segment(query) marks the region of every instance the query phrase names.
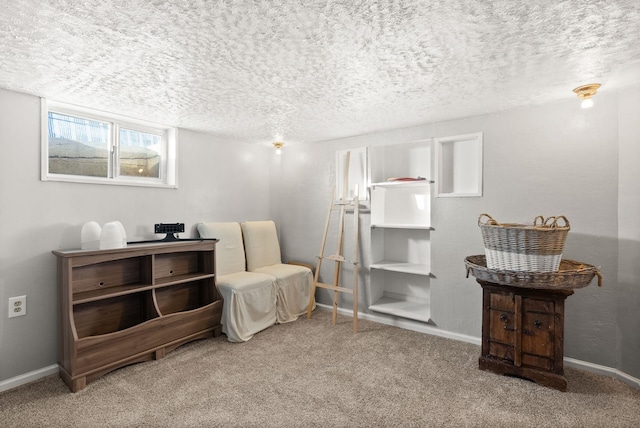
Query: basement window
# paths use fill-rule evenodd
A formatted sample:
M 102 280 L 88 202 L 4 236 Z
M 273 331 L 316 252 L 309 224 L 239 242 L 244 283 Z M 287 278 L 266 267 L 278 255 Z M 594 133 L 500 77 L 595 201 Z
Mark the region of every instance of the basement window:
M 116 115 L 49 101 L 42 99 L 42 165 L 41 180 L 46 181 L 61 181 L 100 184 L 109 184 L 176 188 L 176 128 L 151 123 Z

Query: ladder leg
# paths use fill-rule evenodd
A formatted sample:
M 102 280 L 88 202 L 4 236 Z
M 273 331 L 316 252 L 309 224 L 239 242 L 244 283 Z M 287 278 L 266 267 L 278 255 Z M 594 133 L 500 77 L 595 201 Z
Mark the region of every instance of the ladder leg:
M 335 195 L 335 186 L 332 191 L 331 198 L 325 224 L 325 228 L 317 263 L 312 290 L 310 296 L 309 303 L 307 311 L 307 319 L 311 318 L 311 314 L 313 309 L 313 304 L 318 281 L 322 263 L 322 260 L 324 256 L 324 251 L 329 228 L 332 208 Z
M 337 311 L 339 300 L 339 293 L 337 289 L 335 289 L 333 298 L 332 317 L 332 324 L 336 325 L 337 319 Z M 341 269 L 341 262 L 335 261 L 334 279 L 333 284 L 336 288 L 339 286 L 340 275 Z
M 337 250 L 336 254 L 342 257 L 344 225 L 344 220 L 346 208 L 344 204 L 342 204 L 340 210 L 340 215 L 338 225 L 339 229 L 338 238 Z M 350 151 L 347 151 L 346 155 L 344 172 L 343 173 L 343 186 L 340 197 L 341 201 L 347 199 L 350 158 Z M 337 321 L 337 311 L 339 299 L 339 293 L 336 288 L 334 291 L 332 318 L 332 324 L 335 325 Z M 339 287 L 341 268 L 341 262 L 337 261 L 335 263 L 333 286 Z
M 342 257 L 343 247 L 344 221 L 345 213 L 346 209 L 345 205 L 342 205 L 340 210 L 339 229 L 337 248 L 337 255 Z M 342 262 L 336 260 L 335 265 L 334 275 L 334 279 L 333 286 L 338 287 L 340 283 L 341 265 Z M 332 322 L 335 326 L 337 319 L 337 312 L 339 297 L 339 293 L 337 289 L 334 292 Z
M 354 233 L 354 253 L 353 258 L 354 264 L 354 268 L 353 309 L 354 334 L 358 332 L 358 259 L 358 254 L 359 218 L 359 206 L 358 187 L 356 184 L 354 200 L 354 221 L 353 225 Z
M 319 258 L 318 261 L 315 272 L 313 285 L 312 288 L 310 295 L 309 303 L 307 311 L 307 318 L 310 320 L 313 309 L 313 305 L 315 297 L 315 293 L 317 288 L 318 278 L 319 273 L 321 266 L 321 258 Z
M 354 282 L 353 297 L 354 301 L 353 306 L 353 323 L 354 333 L 358 333 L 358 281 L 357 276 L 358 278 L 358 272 L 357 265 L 354 265 L 354 275 L 355 277 Z
M 337 314 L 339 299 L 339 292 L 350 292 L 353 296 L 353 323 L 354 333 L 358 332 L 358 261 L 359 209 L 358 186 L 355 187 L 355 195 L 352 202 L 348 202 L 347 194 L 348 188 L 347 182 L 350 152 L 347 152 L 342 191 L 343 195 L 336 204 L 335 202 L 335 186 L 332 192 L 330 204 L 325 225 L 325 229 L 317 264 L 312 291 L 307 312 L 307 318 L 311 317 L 313 302 L 317 288 L 322 287 L 333 291 L 332 324 L 337 324 Z M 353 260 L 354 268 L 354 287 L 352 290 L 340 286 L 342 263 L 346 261 L 343 255 L 345 223 L 345 217 L 347 206 L 353 206 L 354 212 L 354 256 Z M 333 284 L 325 284 L 319 282 L 319 277 L 326 244 L 329 227 L 330 227 L 332 211 L 339 207 L 340 211 L 338 226 L 337 254 L 325 257 L 335 262 L 334 267 Z

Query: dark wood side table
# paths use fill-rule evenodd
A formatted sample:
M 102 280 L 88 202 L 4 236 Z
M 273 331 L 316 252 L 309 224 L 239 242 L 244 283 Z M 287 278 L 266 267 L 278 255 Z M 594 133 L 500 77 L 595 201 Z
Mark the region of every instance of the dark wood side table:
M 482 348 L 478 368 L 499 374 L 517 376 L 531 380 L 541 385 L 566 392 L 567 384 L 563 369 L 564 300 L 574 292 L 570 289 L 559 290 L 533 289 L 498 284 L 477 279 L 483 289 Z

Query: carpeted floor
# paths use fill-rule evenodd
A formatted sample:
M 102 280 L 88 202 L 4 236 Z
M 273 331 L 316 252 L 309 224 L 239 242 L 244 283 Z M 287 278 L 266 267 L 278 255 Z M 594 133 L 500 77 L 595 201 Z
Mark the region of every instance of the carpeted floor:
M 556 427 L 640 427 L 640 391 L 614 379 L 584 371 L 565 368 L 569 391 L 563 393 L 520 379 L 477 370 L 479 346 L 360 320 L 360 333 L 353 334 L 351 318 L 339 316 L 336 327 L 331 324 L 330 313 L 316 310 L 311 320 L 304 318 L 292 323 L 271 327 L 244 344 L 228 343 L 225 336 L 186 344 L 161 360 L 132 365 L 106 375 L 73 395 L 56 374 L 0 394 L 0 427 L 222 427 Z

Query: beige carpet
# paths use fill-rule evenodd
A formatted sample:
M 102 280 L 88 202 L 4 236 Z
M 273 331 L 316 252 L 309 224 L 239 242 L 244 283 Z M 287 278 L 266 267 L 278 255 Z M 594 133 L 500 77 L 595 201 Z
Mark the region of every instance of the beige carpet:
M 133 365 L 108 374 L 74 395 L 56 375 L 0 394 L 0 427 L 102 427 L 227 427 L 441 427 L 640 427 L 640 391 L 611 378 L 575 369 L 565 369 L 569 390 L 563 393 L 520 379 L 477 370 L 478 346 L 365 321 L 361 321 L 359 334 L 353 334 L 351 318 L 340 317 L 336 326 L 331 325 L 329 313 L 317 310 L 311 318 L 272 327 L 243 344 L 231 344 L 224 337 L 187 344 L 160 360 Z

